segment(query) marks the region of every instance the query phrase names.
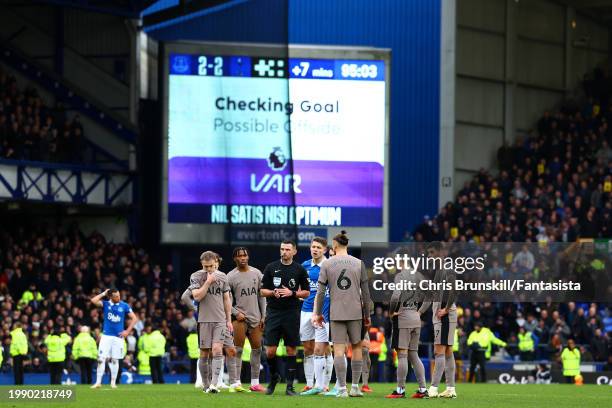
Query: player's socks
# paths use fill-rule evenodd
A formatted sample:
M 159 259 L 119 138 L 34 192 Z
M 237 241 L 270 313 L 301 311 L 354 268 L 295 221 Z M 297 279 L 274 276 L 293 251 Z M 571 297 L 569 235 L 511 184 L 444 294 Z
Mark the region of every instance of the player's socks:
M 455 383 L 455 363 L 454 354 L 449 355 L 451 356 L 446 356 L 445 359 L 445 377 L 446 381 L 447 389 L 452 388 L 454 391 Z
M 271 357 L 273 358 L 268 357 L 268 363 L 270 374 L 270 382 L 268 385 L 266 392 L 267 395 L 271 395 L 274 393 L 276 385 L 280 380 L 280 376 L 278 375 L 277 362 L 277 356 Z
M 251 374 L 251 385 L 254 386 L 259 384 L 260 369 L 261 361 L 261 348 L 251 350 L 250 362 Z
M 362 351 L 362 358 L 364 362 L 363 368 L 362 371 L 362 383 L 367 386 L 369 382 L 369 378 L 371 366 L 371 360 L 369 352 L 369 349 L 363 346 Z
M 316 388 L 324 389 L 323 388 L 328 385 L 325 382 L 326 374 L 325 376 L 326 362 L 326 356 L 314 356 L 313 366 L 314 370 L 314 375 L 316 382 Z
M 212 380 L 211 384 L 217 386 L 223 366 L 224 362 L 224 358 L 223 355 L 214 355 L 212 361 Z
M 332 354 L 330 352 L 325 358 L 325 376 L 324 385 L 325 387 L 329 387 L 333 371 L 334 363 L 334 359 Z
M 270 373 L 270 374 L 272 377 L 276 375 L 278 370 L 277 356 L 276 358 L 276 356 L 272 358 L 269 358 L 268 356 L 268 365 Z
M 347 366 L 347 362 L 345 356 L 338 357 L 334 357 L 334 367 L 336 371 L 336 375 L 338 380 L 338 389 L 344 389 L 346 394 L 346 382 Z
M 206 390 L 210 385 L 211 381 L 210 364 L 209 358 L 207 357 L 200 357 L 198 361 L 198 366 L 200 374 L 201 372 L 202 382 L 203 388 Z
M 405 387 L 404 386 L 400 386 L 396 387 L 396 389 L 397 394 L 398 393 L 403 394 L 405 393 Z
M 116 382 L 117 375 L 119 368 L 119 364 L 117 360 L 115 359 L 111 359 L 109 363 L 110 370 L 111 376 L 110 382 L 111 386 L 115 386 Z
M 96 372 L 96 384 L 101 384 L 103 376 L 104 376 L 106 361 L 104 360 L 98 360 L 98 364 Z
M 243 348 L 241 347 L 236 347 L 236 354 L 235 358 L 236 368 L 236 372 L 238 377 L 238 381 L 240 381 L 242 368 L 242 360 Z M 229 369 L 228 372 L 229 374 Z
M 421 360 L 418 355 L 417 351 L 409 351 L 408 355 L 415 374 L 416 379 L 419 386 L 419 392 L 425 393 L 426 389 L 425 369 Z
M 208 365 L 208 377 L 206 381 L 205 379 L 205 382 L 208 381 L 207 388 L 212 384 L 212 353 L 209 353 L 209 355 L 207 359 Z
M 408 371 L 408 355 L 404 350 L 398 354 L 397 378 L 398 389 L 405 389 L 406 378 Z
M 297 369 L 297 364 L 296 357 L 295 355 L 293 356 L 287 356 L 286 360 L 287 370 L 287 386 L 293 387 L 294 382 Z
M 307 387 L 313 387 L 314 383 L 315 373 L 315 369 L 314 364 L 315 356 L 313 355 L 309 355 L 304 357 L 303 365 L 304 367 L 304 372 L 306 380 L 306 383 Z
M 352 385 L 353 389 L 355 387 L 359 388 L 359 386 L 363 365 L 363 360 L 357 360 L 353 358 L 351 361 L 352 381 Z
M 199 357 L 198 359 L 196 371 L 196 376 L 195 387 L 197 387 L 201 388 L 203 385 L 202 375 L 201 368 L 201 361 L 204 360 L 202 357 Z
M 233 385 L 238 384 L 240 384 L 240 379 L 237 361 L 236 363 L 237 357 L 235 356 L 233 357 L 227 357 L 227 370 L 229 379 L 229 383 Z
M 441 380 L 441 378 L 445 370 L 445 356 L 444 354 L 440 354 L 435 356 L 435 364 L 434 371 L 432 377 L 432 383 L 431 381 L 432 386 L 436 387 L 436 390 Z
M 225 368 L 226 364 L 230 361 L 224 354 L 223 358 L 223 362 L 225 362 L 221 365 L 221 369 L 219 374 L 217 384 L 216 382 L 217 387 L 221 390 L 226 388 L 230 388 L 224 383 L 224 378 Z

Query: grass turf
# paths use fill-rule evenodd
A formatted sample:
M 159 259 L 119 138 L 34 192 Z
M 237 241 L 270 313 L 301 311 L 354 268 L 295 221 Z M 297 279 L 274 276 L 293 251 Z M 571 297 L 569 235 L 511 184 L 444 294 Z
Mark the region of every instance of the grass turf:
M 570 407 L 599 407 L 612 406 L 612 393 L 609 387 L 592 385 L 577 386 L 573 385 L 511 385 L 489 384 L 457 384 L 458 398 L 453 400 L 439 399 L 413 400 L 408 397 L 402 400 L 385 399 L 384 396 L 394 389 L 394 384 L 372 383 L 373 393 L 361 398 L 341 399 L 323 396 L 295 397 L 284 396 L 285 384 L 278 384 L 275 395 L 269 396 L 258 393 L 241 394 L 224 391 L 219 394 L 205 394 L 190 385 L 122 385 L 113 390 L 107 385 L 100 389 L 92 390 L 87 386 L 76 386 L 76 402 L 29 402 L 25 401 L 13 402 L 0 401 L 0 406 L 17 408 L 62 406 L 68 408 L 120 407 L 125 408 L 145 407 L 166 408 L 182 408 L 198 406 L 230 408 L 234 407 L 265 408 L 274 407 L 311 408 L 324 405 L 342 408 L 403 406 L 407 403 L 411 406 L 488 408 L 505 407 L 553 407 L 557 408 Z M 415 388 L 416 384 L 408 384 L 407 389 L 409 396 Z M 3 385 L 0 389 L 5 394 L 7 387 Z

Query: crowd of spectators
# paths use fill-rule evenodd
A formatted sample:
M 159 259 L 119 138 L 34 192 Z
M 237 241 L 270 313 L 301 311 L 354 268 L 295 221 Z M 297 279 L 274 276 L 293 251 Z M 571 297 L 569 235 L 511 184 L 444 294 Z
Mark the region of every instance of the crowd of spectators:
M 71 163 L 80 163 L 83 159 L 82 153 L 85 146 L 83 127 L 79 120 L 78 115 L 69 120 L 64 109 L 60 103 L 55 109 L 47 106 L 34 87 L 30 86 L 20 89 L 15 77 L 7 73 L 0 66 L 0 157 L 8 159 Z
M 519 137 L 512 146 L 504 145 L 498 151 L 499 175 L 495 176 L 483 169 L 461 188 L 455 202 L 450 202 L 432 219 L 426 218 L 414 233 L 414 241 L 461 241 L 480 240 L 486 242 L 539 242 L 546 241 L 573 242 L 580 238 L 612 238 L 612 139 L 608 124 L 612 118 L 612 105 L 605 113 L 597 103 L 588 103 L 581 111 L 545 113 L 538 123 L 537 130 L 524 137 Z
M 449 202 L 434 218 L 426 216 L 410 238 L 414 241 L 481 242 L 574 242 L 579 239 L 612 239 L 612 134 L 608 126 L 612 119 L 612 104 L 606 108 L 590 97 L 580 109 L 565 108 L 555 113 L 545 112 L 537 124 L 537 128 L 515 141 L 513 145 L 503 145 L 498 152 L 499 172 L 495 175 L 482 169 L 460 189 L 454 202 Z M 461 342 L 463 347 L 475 320 L 481 320 L 499 336 L 511 344 L 506 351 L 512 356 L 519 356 L 516 346 L 519 327 L 524 327 L 533 333 L 538 344 L 536 357 L 555 359 L 570 336 L 580 344 L 584 361 L 612 362 L 612 343 L 603 320 L 611 315 L 607 304 L 509 304 L 475 303 L 461 308 L 459 323 L 462 333 Z M 500 269 L 507 265 L 495 265 Z
M 26 372 L 45 371 L 45 352 L 43 340 L 53 328 L 74 338 L 82 325 L 89 326 L 95 339 L 100 334 L 102 321 L 101 309 L 94 306 L 89 300 L 92 296 L 112 287 L 120 289 L 122 297 L 130 305 L 141 320 L 128 340 L 128 362 L 136 361 L 135 357 L 137 340 L 147 323 L 160 330 L 167 339 L 168 351 L 183 354 L 186 348 L 186 337 L 196 324 L 192 313 L 180 305 L 180 295 L 175 288 L 172 265 L 154 263 L 146 252 L 132 245 L 110 243 L 98 232 L 85 237 L 78 229 L 73 228 L 65 233 L 50 233 L 46 231 L 1 231 L 0 239 L 0 338 L 4 344 L 5 364 L 8 358 L 10 332 L 15 322 L 20 321 L 29 339 L 29 357 L 26 361 Z

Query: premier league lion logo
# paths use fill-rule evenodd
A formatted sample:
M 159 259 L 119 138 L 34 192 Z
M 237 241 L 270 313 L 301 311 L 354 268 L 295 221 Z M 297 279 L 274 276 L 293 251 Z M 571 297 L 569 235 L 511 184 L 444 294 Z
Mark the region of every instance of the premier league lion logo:
M 273 151 L 270 154 L 267 160 L 269 168 L 275 171 L 282 171 L 286 167 L 287 161 L 285 156 L 280 147 L 274 147 Z

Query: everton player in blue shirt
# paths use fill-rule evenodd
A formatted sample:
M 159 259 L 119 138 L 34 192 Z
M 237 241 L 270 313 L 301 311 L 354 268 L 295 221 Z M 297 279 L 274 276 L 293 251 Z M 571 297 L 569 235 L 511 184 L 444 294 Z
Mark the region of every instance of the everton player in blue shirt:
M 116 380 L 119 367 L 119 360 L 123 358 L 124 339 L 128 336 L 139 319 L 128 304 L 122 301 L 118 290 L 114 289 L 110 290 L 108 289 L 100 294 L 92 298 L 91 301 L 94 305 L 103 307 L 103 333 L 100 340 L 98 354 L 97 378 L 96 383 L 90 388 L 100 388 L 103 375 L 105 371 L 106 362 L 108 362 L 111 373 L 111 388 L 116 388 Z M 125 328 L 126 315 L 131 320 L 126 330 Z M 108 294 L 110 294 L 110 300 L 101 300 Z
M 327 239 L 320 237 L 314 237 L 311 242 L 310 248 L 312 259 L 305 261 L 302 265 L 309 274 L 310 295 L 304 300 L 301 311 L 300 324 L 300 338 L 304 347 L 304 369 L 307 382 L 306 386 L 303 390 L 302 395 L 315 395 L 325 391 L 329 383 L 333 366 L 333 358 L 330 353 L 329 342 L 329 291 L 327 291 L 323 308 L 324 322 L 322 327 L 316 327 L 312 324 L 311 319 L 314 306 L 314 301 L 317 291 L 319 274 L 321 265 L 326 259 L 325 254 L 327 250 Z

